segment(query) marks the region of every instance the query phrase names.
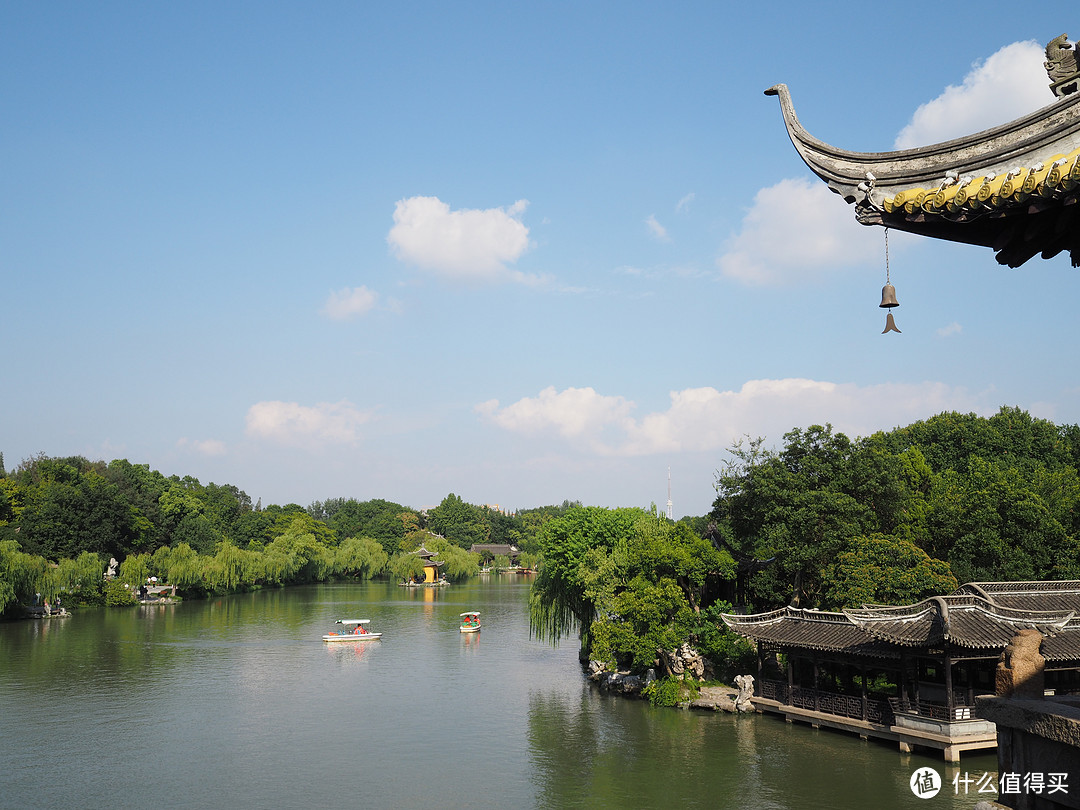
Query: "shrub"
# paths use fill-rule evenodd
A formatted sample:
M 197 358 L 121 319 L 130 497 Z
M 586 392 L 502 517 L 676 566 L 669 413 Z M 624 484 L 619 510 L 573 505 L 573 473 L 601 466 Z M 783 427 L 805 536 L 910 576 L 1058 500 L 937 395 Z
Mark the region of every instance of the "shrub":
M 679 703 L 695 699 L 700 693 L 700 686 L 692 679 L 666 676 L 650 683 L 642 690 L 642 694 L 649 699 L 650 703 L 657 706 L 674 706 Z
M 124 585 L 119 579 L 114 579 L 104 583 L 103 589 L 105 606 L 118 606 L 133 605 L 137 604 L 137 600 L 132 590 Z

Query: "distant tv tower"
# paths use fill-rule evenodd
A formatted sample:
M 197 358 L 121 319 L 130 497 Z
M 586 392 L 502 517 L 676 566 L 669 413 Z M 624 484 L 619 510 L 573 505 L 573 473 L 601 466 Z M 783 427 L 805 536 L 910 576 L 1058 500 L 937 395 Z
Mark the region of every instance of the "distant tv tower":
M 671 492 L 671 476 L 670 465 L 668 468 L 668 497 L 666 507 L 666 515 L 669 520 L 673 519 Z

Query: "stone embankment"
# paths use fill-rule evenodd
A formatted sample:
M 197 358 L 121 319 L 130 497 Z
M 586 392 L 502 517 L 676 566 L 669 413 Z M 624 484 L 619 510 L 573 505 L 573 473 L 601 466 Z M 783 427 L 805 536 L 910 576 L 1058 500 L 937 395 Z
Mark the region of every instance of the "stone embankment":
M 611 671 L 601 662 L 590 660 L 585 668 L 587 678 L 605 691 L 622 696 L 640 698 L 645 687 L 657 679 L 657 668 L 648 669 L 644 676 L 634 675 L 627 671 Z M 657 664 L 669 674 L 679 676 L 688 675 L 699 681 L 712 674 L 712 667 L 709 661 L 685 644 L 674 652 L 659 651 Z M 741 709 L 738 705 L 739 689 L 725 686 L 702 686 L 697 698 L 683 706 L 687 708 L 708 711 L 736 712 Z

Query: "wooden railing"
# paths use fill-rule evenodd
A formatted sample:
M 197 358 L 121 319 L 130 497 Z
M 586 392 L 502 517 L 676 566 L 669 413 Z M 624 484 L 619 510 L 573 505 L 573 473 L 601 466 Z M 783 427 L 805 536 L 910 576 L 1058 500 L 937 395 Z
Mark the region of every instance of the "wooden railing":
M 846 695 L 808 687 L 794 686 L 789 687 L 785 682 L 764 679 L 761 683 L 761 696 L 783 704 L 814 711 L 881 724 L 892 724 L 894 717 L 893 709 L 888 701 L 876 698 L 865 698 L 855 695 Z

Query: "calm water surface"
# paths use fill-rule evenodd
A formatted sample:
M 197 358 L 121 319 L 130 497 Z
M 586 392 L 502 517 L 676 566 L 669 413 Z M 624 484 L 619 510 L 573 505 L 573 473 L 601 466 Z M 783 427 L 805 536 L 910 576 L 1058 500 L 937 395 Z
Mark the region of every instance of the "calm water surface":
M 576 640 L 554 649 L 528 638 L 527 582 L 496 575 L 441 589 L 405 589 L 384 582 L 295 588 L 165 606 L 81 611 L 69 618 L 0 624 L 0 808 L 427 808 L 725 808 L 753 810 L 812 808 L 972 808 L 979 796 L 954 797 L 950 781 L 958 771 L 977 775 L 997 769 L 993 755 L 966 757 L 957 769 L 932 756 L 902 755 L 890 746 L 757 715 L 745 717 L 654 708 L 643 702 L 607 697 L 585 683 L 576 659 Z M 338 618 L 369 618 L 381 641 L 330 646 L 319 640 Z M 947 783 L 935 799 L 917 800 L 907 785 L 913 770 L 934 766 Z M 482 610 L 483 631 L 470 636 L 457 633 L 459 612 Z

